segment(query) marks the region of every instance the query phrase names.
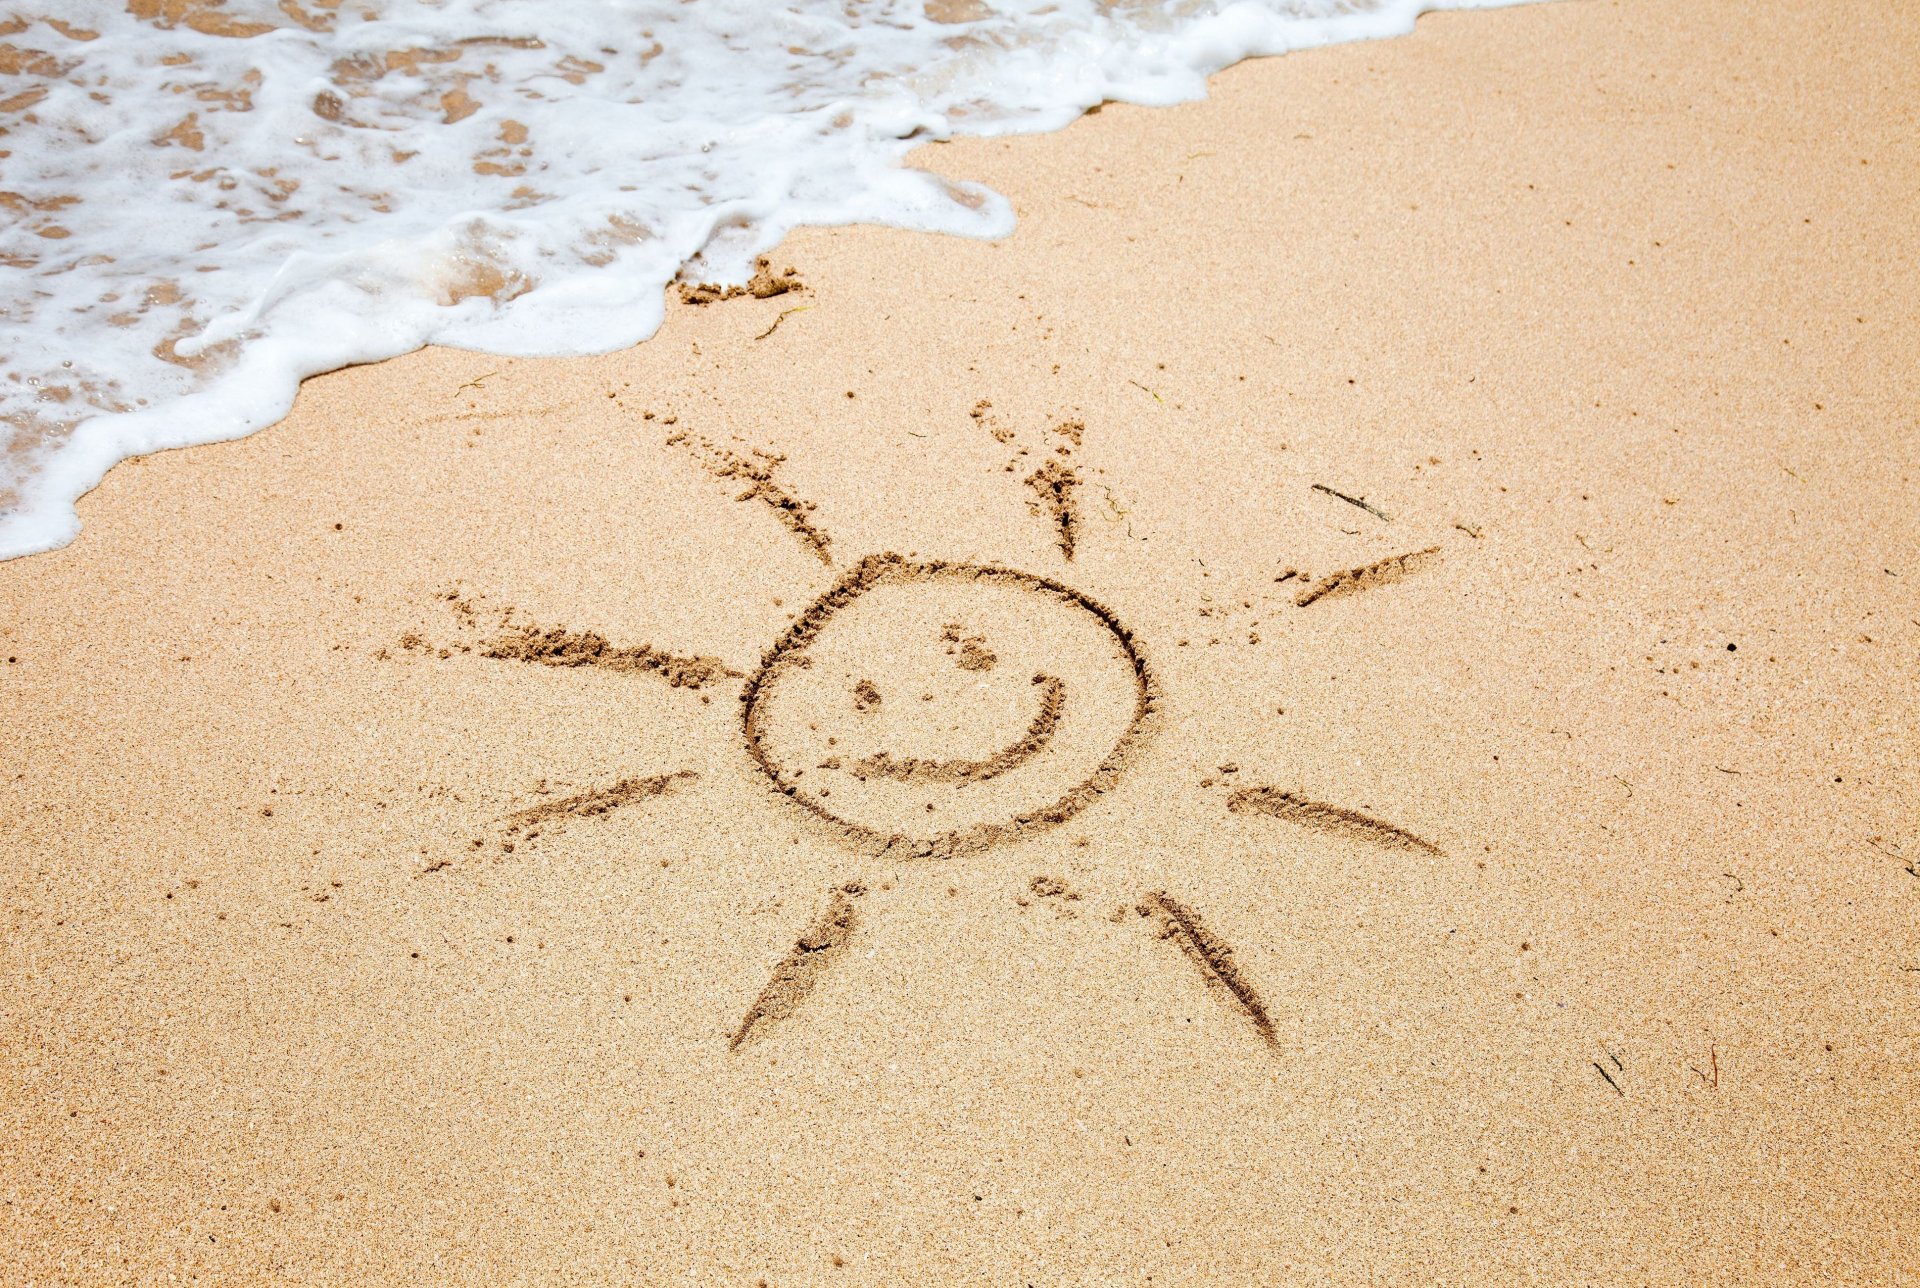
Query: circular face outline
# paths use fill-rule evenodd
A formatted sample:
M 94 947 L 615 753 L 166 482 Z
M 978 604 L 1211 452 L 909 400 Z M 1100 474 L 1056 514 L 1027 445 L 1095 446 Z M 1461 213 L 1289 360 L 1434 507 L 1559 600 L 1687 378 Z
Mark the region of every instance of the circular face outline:
M 1083 593 L 1050 578 L 995 565 L 911 560 L 892 553 L 868 555 L 811 605 L 767 651 L 742 691 L 742 728 L 749 756 L 779 791 L 861 847 L 879 853 L 903 851 L 913 857 L 951 857 L 971 853 L 1065 822 L 1113 786 L 1127 759 L 1136 750 L 1159 701 L 1155 679 L 1133 635 L 1108 608 Z M 930 582 L 962 583 L 990 582 L 1024 588 L 1088 614 L 1113 636 L 1133 673 L 1135 705 L 1125 728 L 1094 772 L 1053 802 L 1021 812 L 1002 822 L 983 822 L 925 837 L 883 832 L 838 815 L 815 796 L 802 791 L 768 747 L 761 703 L 785 669 L 805 663 L 799 659 L 833 615 L 875 586 Z

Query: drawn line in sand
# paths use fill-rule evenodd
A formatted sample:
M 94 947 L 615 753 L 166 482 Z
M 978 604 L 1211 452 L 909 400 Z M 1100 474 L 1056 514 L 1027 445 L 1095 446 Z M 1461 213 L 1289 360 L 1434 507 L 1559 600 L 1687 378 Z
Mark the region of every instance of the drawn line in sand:
M 513 621 L 515 608 L 492 610 L 499 634 L 481 642 L 438 647 L 414 630 L 406 632 L 398 640 L 401 649 L 445 657 L 476 652 L 490 659 L 530 662 L 557 667 L 595 667 L 619 672 L 655 674 L 673 686 L 698 689 L 722 679 L 742 677 L 742 673 L 715 657 L 677 655 L 645 644 L 618 646 L 594 631 L 572 632 L 563 626 L 547 627 Z M 464 597 L 456 589 L 435 595 L 448 604 L 460 631 L 469 638 L 482 629 L 484 596 Z
M 1277 1051 L 1279 1044 L 1271 1019 L 1258 993 L 1240 972 L 1234 961 L 1234 950 L 1207 927 L 1194 910 L 1165 891 L 1157 891 L 1138 906 L 1143 916 L 1158 912 L 1162 919 L 1159 938 L 1175 940 L 1185 955 L 1199 966 L 1208 982 L 1224 988 L 1247 1016 L 1264 1042 Z
M 1433 546 L 1425 549 L 1389 557 L 1367 565 L 1338 571 L 1322 579 L 1299 594 L 1295 601 L 1296 607 L 1305 607 L 1319 600 L 1394 583 L 1435 561 L 1440 553 L 1440 546 Z
M 790 1017 L 811 991 L 820 977 L 844 951 L 859 922 L 856 900 L 866 893 L 865 885 L 853 881 L 833 891 L 827 909 L 799 938 L 792 949 L 774 971 L 770 981 L 753 1004 L 729 1040 L 729 1050 L 737 1050 L 763 1026 Z
M 1237 790 L 1228 797 L 1227 807 L 1230 812 L 1259 814 L 1297 824 L 1323 833 L 1361 840 L 1390 849 L 1418 851 L 1444 857 L 1440 848 L 1415 834 L 1392 824 L 1345 807 L 1308 799 L 1287 791 L 1270 787 L 1253 787 Z
M 1075 492 L 1082 482 L 1076 470 L 1058 459 L 1050 459 L 1024 481 L 1037 499 L 1031 505 L 1034 513 L 1049 518 L 1056 530 L 1056 542 L 1065 559 L 1073 561 L 1081 520 L 1079 507 Z
M 1084 442 L 1086 427 L 1084 421 L 1072 419 L 1059 422 L 1049 432 L 1058 439 L 1046 461 L 1023 480 L 1035 498 L 1028 503 L 1032 513 L 1049 521 L 1056 533 L 1056 542 L 1065 559 L 1073 561 L 1082 523 L 1081 509 L 1076 493 L 1084 481 L 1068 459 Z M 982 399 L 969 412 L 972 421 L 986 429 L 999 444 L 1015 446 L 1018 435 L 991 414 L 992 402 Z M 1016 448 L 1016 457 L 1005 464 L 1005 472 L 1015 472 L 1018 457 L 1028 456 L 1030 448 Z M 1040 450 L 1046 450 L 1043 439 Z
M 1058 728 L 1065 704 L 1065 684 L 1053 676 L 1035 675 L 1032 683 L 1043 687 L 1040 708 L 1022 737 L 985 759 L 926 759 L 914 757 L 896 758 L 884 750 L 855 763 L 852 771 L 857 778 L 879 777 L 905 783 L 984 782 L 1025 764 L 1044 749 Z
M 657 674 L 674 687 L 698 689 L 725 678 L 740 678 L 743 673 L 712 657 L 675 655 L 645 644 L 618 647 L 594 631 L 572 632 L 563 626 L 547 627 L 523 624 L 509 627 L 503 633 L 480 647 L 481 656 L 493 659 L 527 662 L 556 667 L 595 667 L 618 672 Z
M 504 830 L 503 849 L 510 853 L 515 844 L 534 840 L 549 830 L 558 830 L 573 821 L 604 816 L 629 804 L 662 796 L 699 776 L 692 771 L 683 770 L 661 775 L 623 778 L 610 786 L 542 803 L 510 814 L 501 820 Z
M 774 471 L 786 457 L 754 448 L 750 458 L 742 456 L 700 435 L 681 429 L 666 439 L 667 445 L 683 447 L 711 476 L 724 481 L 742 480 L 747 487 L 734 498 L 738 501 L 756 500 L 768 506 L 784 526 L 824 563 L 831 564 L 830 538 L 810 520 L 816 504 L 797 499 L 774 479 Z

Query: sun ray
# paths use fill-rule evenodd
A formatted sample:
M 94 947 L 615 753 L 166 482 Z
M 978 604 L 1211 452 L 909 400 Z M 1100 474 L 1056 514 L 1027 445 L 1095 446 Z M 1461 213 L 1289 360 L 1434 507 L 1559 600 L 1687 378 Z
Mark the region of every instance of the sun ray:
M 797 940 L 730 1038 L 728 1050 L 736 1050 L 757 1035 L 762 1026 L 790 1017 L 814 987 L 821 975 L 842 955 L 859 922 L 857 900 L 867 892 L 864 885 L 853 881 L 833 890 L 826 910 Z
M 1208 982 L 1222 987 L 1246 1015 L 1263 1041 L 1277 1052 L 1279 1043 L 1272 1021 L 1259 994 L 1240 972 L 1234 960 L 1234 949 L 1208 927 L 1191 907 L 1163 890 L 1151 894 L 1140 906 L 1142 913 L 1159 913 L 1162 920 L 1160 938 L 1174 940 L 1189 959 L 1199 966 Z
M 523 624 L 504 629 L 501 634 L 479 646 L 480 655 L 491 659 L 527 662 L 556 667 L 591 666 L 620 672 L 657 674 L 674 687 L 698 689 L 722 679 L 743 677 L 743 672 L 714 657 L 676 655 L 646 644 L 617 646 L 595 631 L 573 632 L 562 626 L 551 627 Z
M 786 457 L 757 449 L 745 457 L 701 435 L 682 429 L 668 436 L 666 444 L 683 448 L 715 479 L 743 482 L 747 487 L 735 497 L 736 501 L 757 501 L 769 507 L 782 524 L 824 563 L 832 567 L 831 538 L 812 519 L 816 504 L 799 499 L 774 479 L 774 472 Z
M 504 828 L 502 848 L 509 853 L 519 844 L 535 839 L 547 831 L 558 830 L 571 821 L 604 816 L 627 805 L 668 794 L 682 783 L 696 779 L 698 775 L 689 769 L 643 777 L 625 777 L 608 786 L 545 802 L 512 813 L 500 820 Z
M 514 620 L 516 609 L 490 606 L 483 595 L 466 595 L 456 590 L 438 595 L 450 606 L 461 638 L 439 646 L 417 631 L 406 631 L 398 641 L 403 650 L 443 658 L 471 654 L 497 660 L 526 662 L 561 668 L 591 667 L 631 674 L 652 674 L 674 687 L 698 690 L 722 680 L 743 678 L 744 673 L 718 657 L 676 654 L 646 643 L 616 645 L 595 630 L 573 631 L 564 626 L 543 626 Z M 482 636 L 484 619 L 491 619 L 493 634 Z
M 1234 792 L 1226 801 L 1229 812 L 1258 814 L 1303 826 L 1319 832 L 1360 840 L 1391 849 L 1414 850 L 1440 856 L 1445 854 L 1438 846 L 1411 832 L 1387 822 L 1345 807 L 1309 799 L 1288 791 L 1271 787 L 1249 787 Z
M 1073 561 L 1077 544 L 1080 525 L 1080 509 L 1075 493 L 1083 481 L 1072 466 L 1058 459 L 1049 459 L 1025 480 L 1026 485 L 1034 494 L 1036 511 L 1048 518 L 1056 532 L 1056 543 L 1066 561 Z
M 1363 566 L 1336 571 L 1300 592 L 1295 601 L 1296 607 L 1306 607 L 1322 599 L 1350 594 L 1370 588 L 1391 584 L 1437 561 L 1442 549 L 1438 545 L 1393 556 Z

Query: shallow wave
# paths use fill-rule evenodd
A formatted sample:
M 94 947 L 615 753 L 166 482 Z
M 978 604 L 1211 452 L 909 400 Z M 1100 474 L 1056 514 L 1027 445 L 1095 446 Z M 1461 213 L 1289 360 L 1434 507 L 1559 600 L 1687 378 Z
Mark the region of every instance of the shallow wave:
M 1105 99 L 1159 105 L 1200 97 L 1208 74 L 1246 57 L 1407 31 L 1419 12 L 1488 0 L 741 0 L 132 0 L 83 0 L 48 16 L 0 19 L 0 262 L 10 270 L 0 297 L 0 559 L 61 546 L 79 530 L 72 504 L 114 463 L 136 453 L 245 435 L 283 416 L 304 376 L 437 343 L 523 356 L 603 352 L 645 340 L 662 322 L 663 288 L 675 278 L 742 282 L 753 257 L 798 225 L 867 222 L 988 238 L 1011 230 L 1012 211 L 996 193 L 900 166 L 906 151 L 929 139 L 1056 129 Z

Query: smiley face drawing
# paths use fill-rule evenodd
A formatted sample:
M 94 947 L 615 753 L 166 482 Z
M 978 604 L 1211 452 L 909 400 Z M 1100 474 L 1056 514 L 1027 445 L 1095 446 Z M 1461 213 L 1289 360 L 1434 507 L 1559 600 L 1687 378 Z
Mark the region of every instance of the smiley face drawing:
M 654 674 L 679 689 L 739 682 L 739 736 L 746 756 L 768 783 L 775 801 L 808 817 L 859 857 L 895 860 L 956 860 L 1036 835 L 1074 817 L 1114 787 L 1154 727 L 1164 700 L 1140 641 L 1110 608 L 1058 579 L 1007 567 L 878 553 L 859 559 L 792 622 L 749 673 L 707 657 L 678 657 L 647 645 L 618 647 L 597 633 L 535 626 L 501 616 L 502 633 L 477 645 L 481 657 Z M 865 884 L 849 879 L 828 892 L 827 906 L 799 937 L 729 1038 L 736 1051 L 793 1014 L 859 931 Z M 1159 889 L 1141 895 L 1131 910 L 1186 956 L 1277 1054 L 1279 1039 L 1260 995 L 1235 964 L 1233 951 L 1183 899 Z M 831 539 L 773 476 L 780 457 L 760 451 L 748 458 L 681 430 L 666 441 L 687 447 L 713 478 L 746 483 L 736 501 L 762 503 L 821 561 L 832 566 Z M 1226 807 L 1394 849 L 1439 852 L 1430 842 L 1382 820 L 1270 786 L 1232 792 Z M 684 770 L 548 802 L 506 817 L 502 852 L 538 838 L 542 829 L 664 794 L 696 776 Z M 1338 572 L 1300 594 L 1296 605 L 1405 572 L 1406 559 Z M 448 593 L 463 630 L 481 627 L 475 605 Z M 402 646 L 448 657 L 410 632 Z
M 954 858 L 1067 820 L 1112 786 L 1156 708 L 1155 681 L 1136 640 L 1108 608 L 1056 580 L 997 566 L 915 560 L 884 554 L 866 557 L 799 617 L 748 678 L 741 698 L 744 741 L 754 762 L 783 794 L 863 848 L 913 857 Z M 975 741 L 960 750 L 911 746 L 929 705 L 965 712 L 968 729 L 952 724 L 941 733 Z M 1024 686 L 999 679 L 1008 674 L 1032 677 Z M 1056 672 L 1085 677 L 1072 686 Z M 884 674 L 885 690 L 869 673 Z

